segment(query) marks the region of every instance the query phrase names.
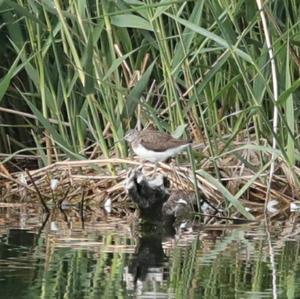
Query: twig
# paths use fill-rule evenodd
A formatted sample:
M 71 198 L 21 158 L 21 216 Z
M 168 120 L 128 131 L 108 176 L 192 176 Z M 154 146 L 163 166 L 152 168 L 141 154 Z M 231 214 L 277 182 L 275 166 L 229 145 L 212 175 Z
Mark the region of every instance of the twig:
M 59 200 L 57 205 L 60 210 L 62 210 L 62 205 L 63 201 L 67 198 L 67 194 L 68 195 L 71 188 L 71 186 L 70 184 L 67 190 L 62 198 L 62 199 Z
M 24 159 L 32 160 L 36 160 L 41 159 L 41 156 L 39 155 L 34 155 L 18 154 L 14 154 L 17 152 L 11 154 L 1 153 L 0 154 L 0 158 L 9 158 L 11 157 L 17 160 L 26 160 Z M 63 158 L 67 156 L 64 154 L 58 154 L 58 157 Z M 27 151 L 28 151 L 27 147 L 26 149 L 24 149 L 16 152 Z M 36 148 L 31 148 L 34 149 L 38 149 Z M 42 148 L 45 149 L 45 147 Z M 3 163 L 3 161 L 0 162 Z
M 272 291 L 273 299 L 277 299 L 278 298 L 277 293 L 277 278 L 276 267 L 274 251 L 272 244 L 270 229 L 270 222 L 267 218 L 266 223 L 266 231 L 268 244 L 270 260 L 270 263 L 272 271 Z
M 82 190 L 82 193 L 80 205 L 80 216 L 82 225 L 82 229 L 84 229 L 84 211 L 83 213 L 84 207 L 85 192 L 86 191 Z
M 188 149 L 188 153 L 192 168 L 192 172 L 194 183 L 194 188 L 196 197 L 197 207 L 199 211 L 201 210 L 201 206 L 200 199 L 199 191 L 197 182 L 196 169 L 193 155 L 191 149 L 191 145 L 189 145 Z
M 35 189 L 41 202 L 46 213 L 49 214 L 50 212 L 50 211 L 45 202 L 40 192 L 31 175 L 28 169 L 25 169 L 25 170 Z
M 19 115 L 24 117 L 33 119 L 38 120 L 38 119 L 35 115 L 28 113 L 11 109 L 6 108 L 2 107 L 0 107 L 0 111 L 17 115 Z M 49 118 L 51 119 L 48 119 L 49 122 L 55 124 L 62 124 L 62 125 L 70 127 L 71 126 L 70 123 L 62 121 L 59 121 L 55 119 Z
M 9 181 L 11 181 L 17 184 L 18 185 L 23 187 L 27 189 L 32 192 L 37 192 L 36 189 L 34 189 L 30 187 L 24 183 L 23 183 L 18 180 L 11 177 L 9 177 L 1 173 L 0 172 L 0 177 L 7 179 Z M 49 196 L 45 196 L 45 197 L 50 198 Z
M 37 236 L 37 238 L 38 240 L 43 230 L 49 219 L 50 215 L 50 213 L 47 213 L 46 216 L 46 218 L 44 219 L 42 224 L 38 231 Z
M 278 125 L 278 109 L 276 105 L 278 98 L 278 85 L 277 78 L 275 61 L 273 53 L 271 41 L 269 33 L 266 19 L 265 14 L 263 8 L 262 0 L 256 0 L 257 4 L 260 14 L 264 33 L 267 46 L 270 59 L 272 77 L 273 89 L 274 103 L 275 101 L 273 112 L 273 133 L 272 146 L 275 151 L 277 145 L 276 136 Z M 269 178 L 267 189 L 265 205 L 265 215 L 267 212 L 267 205 L 269 200 L 270 194 L 271 184 L 273 177 L 275 166 L 275 162 L 276 156 L 274 150 L 272 153 Z
M 60 207 L 59 209 L 62 214 L 64 218 L 64 220 L 67 224 L 67 227 L 70 229 L 71 228 L 70 221 L 69 222 L 68 217 L 65 211 Z
M 220 219 L 227 220 L 238 221 L 251 222 L 255 222 L 255 220 L 250 220 L 243 218 L 235 218 L 223 216 L 219 216 L 214 214 L 198 213 L 195 214 L 198 215 L 208 217 Z

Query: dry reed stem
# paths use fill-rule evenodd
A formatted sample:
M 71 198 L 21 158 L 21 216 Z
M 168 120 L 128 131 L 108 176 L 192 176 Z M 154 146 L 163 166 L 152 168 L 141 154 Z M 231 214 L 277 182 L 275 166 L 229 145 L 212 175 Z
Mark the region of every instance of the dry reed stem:
M 277 146 L 277 142 L 275 136 L 277 132 L 278 124 L 278 109 L 276 105 L 278 98 L 278 88 L 277 75 L 274 55 L 273 53 L 271 39 L 269 33 L 266 17 L 263 9 L 263 5 L 261 0 L 256 0 L 257 4 L 260 14 L 266 43 L 268 50 L 271 65 L 271 69 L 273 89 L 274 102 L 275 102 L 273 110 L 273 132 L 272 145 L 273 149 L 275 150 Z M 271 188 L 271 184 L 274 172 L 276 156 L 275 151 L 273 151 L 272 153 L 270 170 L 268 186 L 266 197 L 265 212 L 267 212 L 267 204 L 269 200 L 269 192 Z

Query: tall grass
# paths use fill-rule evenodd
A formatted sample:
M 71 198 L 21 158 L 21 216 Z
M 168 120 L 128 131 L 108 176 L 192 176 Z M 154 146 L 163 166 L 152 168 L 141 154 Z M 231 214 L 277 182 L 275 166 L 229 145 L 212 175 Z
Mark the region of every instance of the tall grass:
M 272 126 L 274 99 L 271 83 L 270 62 L 256 2 L 243 0 L 237 1 L 108 1 L 87 0 L 83 1 L 38 1 L 8 0 L 1 2 L 1 56 L 0 108 L 9 108 L 15 111 L 31 113 L 34 119 L 0 110 L 0 152 L 9 153 L 34 146 L 42 164 L 50 164 L 61 154 L 73 159 L 91 158 L 96 155 L 125 157 L 127 153 L 126 143 L 120 140 L 127 129 L 135 126 L 138 120 L 143 126 L 152 123 L 159 129 L 171 132 L 188 123 L 189 132 L 196 142 L 207 142 L 211 158 L 215 161 L 215 173 L 220 155 L 233 149 L 235 140 L 253 140 L 258 145 L 271 144 L 274 135 L 281 157 L 292 167 L 299 159 L 298 147 L 299 106 L 297 102 L 299 79 L 299 55 L 298 51 L 300 27 L 297 16 L 300 6 L 296 1 L 265 1 L 264 6 L 267 17 L 278 73 L 279 99 L 277 105 L 279 112 L 279 132 L 274 134 Z M 261 156 L 261 166 L 267 162 Z M 221 139 L 225 146 L 218 147 Z

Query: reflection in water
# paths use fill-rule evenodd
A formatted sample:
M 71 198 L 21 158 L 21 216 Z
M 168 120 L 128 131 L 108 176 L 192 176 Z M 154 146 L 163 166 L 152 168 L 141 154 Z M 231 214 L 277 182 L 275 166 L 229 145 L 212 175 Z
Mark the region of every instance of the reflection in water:
M 227 228 L 207 227 L 195 233 L 184 232 L 172 238 L 158 227 L 144 227 L 138 230 L 131 230 L 127 219 L 107 217 L 99 212 L 86 215 L 84 230 L 80 220 L 80 211 L 70 210 L 63 214 L 58 212 L 51 215 L 42 232 L 38 232 L 44 219 L 35 209 L 1 209 L 0 211 L 0 280 L 1 298 L 121 298 L 272 298 L 272 273 L 268 244 L 264 227 L 235 227 Z M 297 233 L 298 226 L 293 227 L 273 224 L 271 233 L 273 250 L 274 248 L 278 298 L 298 298 L 300 285 L 299 244 Z
M 163 291 L 163 285 L 168 277 L 168 259 L 163 250 L 162 242 L 163 232 L 153 227 L 153 230 L 142 227 L 141 230 L 141 236 L 138 238 L 135 252 L 130 259 L 128 267 L 125 268 L 125 272 L 124 279 L 128 290 L 134 290 L 138 294 L 146 293 L 153 286 L 156 291 Z

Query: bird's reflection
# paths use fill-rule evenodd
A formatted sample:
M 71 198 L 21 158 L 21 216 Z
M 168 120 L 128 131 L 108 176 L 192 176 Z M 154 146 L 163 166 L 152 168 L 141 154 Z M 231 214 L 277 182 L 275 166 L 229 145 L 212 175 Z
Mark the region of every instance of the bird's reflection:
M 163 240 L 166 238 L 173 237 L 175 234 L 174 226 L 164 227 L 148 224 L 143 224 L 139 226 L 139 235 L 135 251 L 130 260 L 127 268 L 125 268 L 124 279 L 127 285 L 127 290 L 131 290 L 141 294 L 145 289 L 149 290 L 154 288 L 157 289 L 168 279 L 169 272 L 168 274 L 169 265 L 168 267 L 169 258 L 165 255 L 163 247 Z

